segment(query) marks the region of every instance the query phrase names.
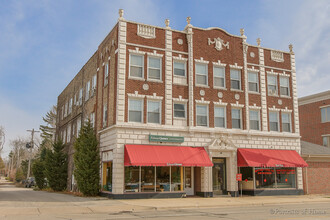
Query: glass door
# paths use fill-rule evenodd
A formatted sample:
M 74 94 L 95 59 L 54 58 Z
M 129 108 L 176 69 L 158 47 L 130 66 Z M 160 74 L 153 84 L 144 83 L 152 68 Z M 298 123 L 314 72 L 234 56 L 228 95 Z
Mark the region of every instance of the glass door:
M 226 162 L 225 158 L 215 158 L 214 157 L 213 162 L 214 165 L 212 169 L 213 185 L 213 193 L 216 195 L 221 195 L 226 193 Z
M 185 191 L 187 195 L 194 195 L 193 184 L 193 174 L 192 169 L 194 168 L 190 167 L 184 167 L 184 191 Z

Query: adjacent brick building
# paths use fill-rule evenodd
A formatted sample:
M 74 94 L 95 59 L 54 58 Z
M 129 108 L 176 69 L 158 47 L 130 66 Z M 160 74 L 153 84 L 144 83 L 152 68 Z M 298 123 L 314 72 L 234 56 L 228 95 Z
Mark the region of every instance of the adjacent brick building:
M 327 91 L 300 98 L 298 99 L 299 106 L 301 137 L 302 140 L 316 144 L 325 146 L 330 148 L 330 90 Z
M 227 193 L 236 196 L 238 192 L 237 173 L 243 173 L 243 192 L 258 195 L 281 194 L 302 194 L 302 169 L 304 162 L 274 157 L 268 158 L 272 165 L 266 161 L 257 161 L 254 166 L 246 157 L 260 153 L 265 155 L 272 151 L 284 155 L 294 155 L 299 161 L 300 142 L 295 56 L 290 45 L 290 51 L 286 52 L 262 47 L 258 38 L 256 46 L 248 44 L 242 28 L 240 37 L 230 34 L 220 28 L 195 28 L 187 17 L 187 25 L 183 31 L 170 29 L 169 20 L 165 20 L 165 27 L 158 27 L 125 20 L 121 9 L 118 22 L 99 46 L 95 53 L 58 98 L 57 138 L 61 138 L 65 141 L 70 156 L 68 188 L 74 189 L 72 154 L 72 144 L 83 122 L 90 118 L 94 125 L 99 139 L 102 165 L 101 170 L 101 183 L 104 193 L 116 198 L 157 197 L 168 197 L 190 195 L 210 196 Z M 251 149 L 248 155 L 240 149 Z

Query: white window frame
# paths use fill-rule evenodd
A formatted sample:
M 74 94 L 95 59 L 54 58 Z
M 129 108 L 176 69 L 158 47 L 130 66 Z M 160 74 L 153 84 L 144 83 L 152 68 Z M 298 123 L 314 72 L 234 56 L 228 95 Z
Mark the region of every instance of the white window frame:
M 321 121 L 321 123 L 325 123 L 330 122 L 330 118 L 326 117 L 328 116 L 328 111 L 330 111 L 330 105 L 328 106 L 324 106 L 320 107 Z M 326 111 L 325 112 L 325 117 L 323 121 L 322 114 L 322 110 Z
M 147 58 L 147 77 L 148 81 L 154 81 L 161 82 L 162 80 L 162 57 L 156 56 L 152 56 L 148 55 Z M 150 58 L 154 59 L 158 59 L 160 61 L 160 65 L 159 69 L 160 73 L 159 79 L 150 78 L 149 73 L 149 69 L 154 69 L 158 70 L 158 68 L 149 67 L 149 60 Z
M 185 102 L 173 102 L 173 118 L 176 119 L 187 119 L 187 106 Z M 185 117 L 175 117 L 175 110 L 174 106 L 175 104 L 179 104 L 184 106 L 184 109 Z
M 279 112 L 277 111 L 269 111 L 269 117 L 268 115 L 269 119 L 269 131 L 278 132 L 280 131 L 280 125 L 279 116 Z M 270 117 L 271 112 L 272 113 L 276 113 L 277 115 L 277 130 L 275 131 L 276 130 L 271 130 L 270 122 L 271 124 Z
M 65 103 L 64 117 L 67 117 L 68 113 L 68 102 Z
M 85 101 L 88 101 L 90 92 L 90 82 L 89 80 L 86 84 L 85 97 Z
M 144 78 L 144 56 L 145 58 L 144 54 L 140 54 L 130 53 L 129 56 L 129 78 L 138 79 L 143 80 Z M 132 65 L 131 64 L 132 56 L 137 56 L 142 57 L 142 76 L 140 77 L 136 76 L 132 76 L 131 73 L 131 66 L 134 66 Z M 136 66 L 139 67 L 141 66 Z
M 152 100 L 147 100 L 147 114 L 146 118 L 147 116 L 147 123 L 156 124 L 162 124 L 162 119 L 161 121 L 162 117 L 162 101 L 154 100 L 150 99 Z M 151 122 L 148 121 L 149 120 L 148 116 L 149 110 L 149 102 L 151 102 L 158 103 L 159 105 L 159 123 Z
M 144 99 L 140 98 L 141 99 L 137 98 L 129 98 L 128 101 L 128 112 L 127 110 L 128 115 L 127 120 L 128 118 L 128 122 L 133 123 L 143 123 L 144 121 Z M 130 111 L 129 106 L 130 108 L 130 101 L 133 100 L 141 101 L 141 122 L 130 121 L 129 113 Z
M 232 107 L 231 110 L 231 119 L 232 129 L 237 129 L 242 130 L 243 129 L 243 125 L 242 112 L 242 108 L 238 108 Z M 240 128 L 233 128 L 233 116 L 232 111 L 235 110 L 239 110 L 240 112 Z
M 330 134 L 326 135 L 322 135 L 322 146 L 326 147 L 330 147 Z M 325 146 L 324 142 L 325 144 L 325 139 L 327 143 L 326 144 Z
M 279 80 L 280 84 L 279 88 L 280 94 L 280 96 L 289 97 L 290 97 L 290 78 L 286 76 L 280 76 Z M 282 86 L 281 84 L 281 79 L 286 79 L 288 83 L 287 87 L 286 86 Z M 289 89 L 288 90 L 288 94 L 286 95 L 287 94 L 282 94 L 281 89 L 282 87 L 285 88 Z
M 242 70 L 240 69 L 234 68 L 230 68 L 230 86 L 231 90 L 242 91 Z M 237 81 L 237 79 L 233 79 L 232 76 L 232 70 L 238 71 L 239 73 L 239 88 L 237 89 L 238 88 L 233 88 L 232 86 L 232 82 L 233 80 Z
M 111 61 L 107 61 L 104 66 L 104 86 L 107 86 L 108 85 L 109 71 L 109 62 Z
M 69 101 L 68 114 L 71 114 L 72 112 L 72 105 L 73 101 L 71 97 Z
M 61 120 L 65 119 L 64 118 L 64 113 L 65 109 L 64 111 L 64 105 L 62 105 L 61 110 Z
M 248 71 L 247 73 L 248 75 L 248 91 L 252 93 L 259 93 L 259 73 L 257 72 Z M 249 81 L 249 75 L 251 74 L 255 74 L 257 77 L 257 82 L 254 82 Z M 254 84 L 256 83 L 257 85 L 257 91 L 254 91 L 250 90 L 250 83 L 254 83 Z
M 248 129 L 253 130 L 260 131 L 261 129 L 261 125 L 260 120 L 261 122 L 260 117 L 260 110 L 250 109 L 249 112 L 249 120 L 250 128 Z M 251 126 L 251 117 L 250 119 L 251 115 L 251 111 L 259 113 L 258 114 L 258 128 L 260 129 L 252 129 Z
M 103 113 L 102 117 L 103 115 L 102 119 L 103 117 L 102 126 L 103 128 L 107 126 L 108 114 L 108 107 L 107 103 L 103 105 Z
M 182 61 L 176 60 L 174 58 L 173 63 L 173 74 L 175 77 L 179 77 L 186 78 L 187 76 L 187 71 L 186 64 L 187 62 L 186 61 Z M 184 64 L 184 76 L 178 75 L 175 74 L 175 70 L 174 65 L 175 63 L 179 63 Z
M 83 94 L 83 88 L 80 88 L 79 93 L 78 101 L 78 105 L 81 105 L 82 104 Z
M 292 126 L 291 113 L 281 112 L 281 122 L 282 132 L 292 133 Z M 288 115 L 289 117 L 289 124 L 290 126 L 289 127 L 290 131 L 284 131 L 283 128 L 283 115 Z
M 278 96 L 278 81 L 277 77 L 278 79 L 277 75 L 273 74 L 267 74 L 267 89 L 268 95 L 273 96 Z M 271 92 L 270 93 L 269 86 L 274 86 L 273 84 L 270 84 L 269 79 L 269 77 L 275 77 L 275 88 L 276 88 L 274 94 Z
M 71 125 L 69 122 L 67 129 L 67 143 L 70 143 L 71 139 Z
M 208 87 L 208 64 L 200 63 L 196 62 L 195 65 L 195 78 L 196 86 Z M 198 73 L 197 70 L 197 65 L 204 66 L 206 67 L 206 71 L 205 75 L 203 74 Z M 198 74 L 200 76 L 206 76 L 206 84 L 202 84 L 198 83 L 197 78 Z
M 209 127 L 209 106 L 204 104 L 196 104 L 196 109 L 195 107 L 196 113 L 196 120 L 195 118 L 196 122 L 196 126 L 201 127 Z M 206 107 L 207 124 L 206 126 L 202 125 L 198 125 L 197 122 L 197 118 L 198 116 L 197 111 L 197 107 L 199 107 L 197 106 Z
M 222 106 L 216 105 L 214 107 L 214 127 L 217 128 L 227 128 L 227 123 L 226 110 L 226 106 Z M 217 127 L 215 121 L 216 118 L 215 113 L 215 109 L 218 108 L 223 108 L 224 110 L 224 127 Z
M 92 112 L 90 115 L 90 122 L 93 128 L 95 128 L 95 112 Z
M 213 87 L 215 88 L 226 89 L 226 77 L 225 66 L 213 65 Z M 224 84 L 223 88 L 222 86 L 219 86 L 215 85 L 215 78 L 221 78 L 223 77 L 216 76 L 215 73 L 215 68 L 223 69 L 224 71 L 223 80 L 224 78 Z
M 80 117 L 78 118 L 76 124 L 77 122 L 77 127 L 76 125 L 77 129 L 77 131 L 76 135 L 78 139 L 81 128 L 81 118 Z

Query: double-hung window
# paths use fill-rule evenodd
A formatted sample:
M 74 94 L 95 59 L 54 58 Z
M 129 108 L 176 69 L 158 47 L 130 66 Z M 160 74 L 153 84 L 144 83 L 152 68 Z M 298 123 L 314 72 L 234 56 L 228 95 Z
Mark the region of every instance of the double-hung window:
M 67 114 L 71 114 L 72 110 L 73 99 L 71 98 L 70 97 L 69 104 L 69 110 L 68 108 L 69 113 Z
M 230 71 L 231 85 L 231 89 L 240 90 L 241 90 L 241 71 L 238 69 L 231 69 Z
M 259 86 L 258 73 L 256 72 L 248 72 L 248 85 L 249 91 L 254 92 L 259 92 Z
M 328 107 L 322 107 L 321 110 L 321 120 L 322 124 L 324 122 L 330 122 L 330 106 Z
M 216 127 L 220 127 L 225 128 L 226 126 L 226 118 L 225 107 L 215 107 L 214 110 L 214 126 Z
M 95 127 L 95 114 L 93 111 L 90 115 L 90 122 L 92 127 Z
M 160 124 L 161 122 L 161 102 L 159 101 L 148 101 L 147 106 L 148 111 L 147 112 L 147 122 L 149 123 L 153 123 Z
M 330 142 L 329 144 L 330 140 L 330 136 L 323 136 L 322 138 L 322 142 L 323 146 L 328 147 L 330 146 Z
M 108 111 L 107 104 L 108 103 L 104 104 L 103 109 L 103 127 L 106 127 L 107 125 Z
M 257 110 L 251 110 L 249 111 L 249 115 L 250 129 L 253 130 L 260 130 L 260 120 L 259 111 Z
M 204 105 L 196 105 L 196 125 L 199 126 L 206 126 L 207 128 L 208 124 L 208 106 Z
M 70 122 L 67 128 L 67 142 L 68 144 L 71 140 L 71 125 Z
M 181 103 L 174 103 L 174 117 L 177 118 L 186 118 L 185 104 Z
M 279 131 L 279 121 L 278 112 L 269 112 L 269 126 L 270 131 Z
M 108 81 L 109 71 L 109 65 L 107 61 L 104 68 L 104 86 L 108 85 Z
M 269 95 L 277 95 L 277 77 L 276 75 L 272 75 L 268 74 L 267 76 L 268 92 Z
M 282 122 L 282 131 L 285 132 L 291 132 L 291 114 L 289 113 L 283 113 L 281 114 Z
M 97 79 L 97 75 L 95 74 L 92 79 L 92 84 L 91 93 L 91 97 L 95 94 L 96 88 Z
M 186 67 L 185 63 L 181 62 L 174 61 L 173 63 L 174 75 L 177 76 L 185 77 L 186 75 Z
M 213 69 L 214 83 L 214 87 L 226 88 L 225 87 L 225 67 L 222 67 L 214 66 Z
M 128 121 L 131 122 L 138 122 L 142 123 L 143 121 L 143 100 L 133 99 L 129 99 L 128 104 Z
M 76 124 L 77 130 L 77 132 L 76 135 L 78 139 L 81 128 L 81 118 L 78 118 L 77 121 L 77 126 Z
M 196 84 L 199 85 L 203 85 L 207 86 L 208 84 L 208 71 L 207 64 L 197 64 L 195 65 L 196 69 L 195 71 L 196 75 Z
M 232 128 L 239 129 L 243 128 L 242 127 L 241 113 L 241 109 L 237 109 L 233 108 L 231 112 L 232 120 Z
M 81 105 L 82 103 L 83 92 L 83 88 L 82 87 L 79 91 L 79 95 L 78 100 L 79 104 L 77 105 Z
M 289 77 L 282 77 L 281 75 L 280 80 L 280 95 L 286 96 L 290 96 L 289 80 Z
M 144 66 L 144 57 L 145 56 L 141 55 L 130 54 L 130 73 L 129 71 L 130 77 L 143 78 Z
M 157 80 L 161 80 L 161 60 L 163 59 L 156 57 L 148 57 L 148 79 Z
M 90 88 L 90 82 L 89 80 L 86 84 L 86 89 L 85 93 L 86 92 L 85 96 L 85 100 L 86 102 L 89 98 Z

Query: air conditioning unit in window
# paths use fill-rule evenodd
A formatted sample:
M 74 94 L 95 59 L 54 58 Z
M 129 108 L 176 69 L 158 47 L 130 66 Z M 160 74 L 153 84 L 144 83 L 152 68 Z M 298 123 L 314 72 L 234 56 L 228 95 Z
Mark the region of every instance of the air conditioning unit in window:
M 93 97 L 94 96 L 96 92 L 96 88 L 92 88 L 91 91 L 91 97 Z
M 270 90 L 269 93 L 269 95 L 276 95 L 276 91 L 272 90 Z

